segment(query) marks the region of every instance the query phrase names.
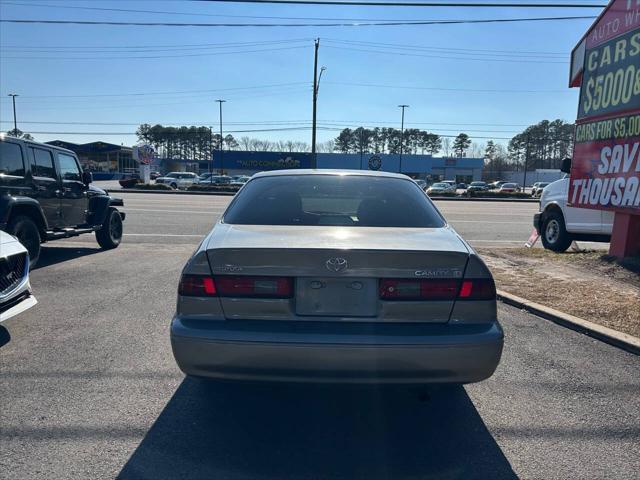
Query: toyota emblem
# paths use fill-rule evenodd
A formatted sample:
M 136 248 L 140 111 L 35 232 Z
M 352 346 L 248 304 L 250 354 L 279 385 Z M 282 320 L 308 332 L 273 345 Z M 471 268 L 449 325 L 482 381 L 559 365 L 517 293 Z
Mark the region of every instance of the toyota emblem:
M 347 259 L 342 258 L 338 257 L 336 258 L 331 258 L 326 261 L 326 266 L 329 271 L 336 272 L 341 272 L 347 269 L 348 265 Z

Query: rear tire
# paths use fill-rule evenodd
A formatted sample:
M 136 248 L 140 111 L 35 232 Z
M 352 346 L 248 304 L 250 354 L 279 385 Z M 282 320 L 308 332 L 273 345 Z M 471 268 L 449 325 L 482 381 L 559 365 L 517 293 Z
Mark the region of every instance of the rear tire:
M 541 234 L 543 246 L 547 249 L 557 252 L 563 252 L 567 250 L 573 241 L 571 235 L 567 232 L 564 219 L 562 214 L 558 212 L 553 211 L 546 214 L 542 225 Z
M 41 239 L 38 227 L 34 221 L 29 216 L 17 216 L 9 222 L 8 228 L 8 232 L 16 237 L 27 250 L 29 254 L 30 268 L 33 268 L 37 263 L 39 259 L 41 251 Z
M 110 207 L 108 210 L 106 217 L 101 228 L 96 231 L 96 238 L 99 245 L 104 249 L 113 249 L 118 247 L 121 242 L 123 231 L 122 219 L 117 209 Z

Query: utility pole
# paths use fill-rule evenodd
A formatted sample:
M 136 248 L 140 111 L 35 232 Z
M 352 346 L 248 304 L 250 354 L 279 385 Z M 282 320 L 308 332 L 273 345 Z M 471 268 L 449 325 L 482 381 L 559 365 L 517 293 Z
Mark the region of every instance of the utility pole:
M 312 133 L 312 163 L 311 168 L 317 168 L 316 141 L 317 119 L 317 102 L 319 85 L 322 74 L 326 69 L 325 67 L 321 67 L 319 78 L 318 75 L 318 55 L 320 43 L 319 37 L 314 43 L 315 48 L 314 51 L 314 75 L 313 94 Z
M 13 109 L 14 127 L 14 131 L 17 135 L 18 128 L 17 130 L 16 110 L 16 107 L 15 98 L 20 95 L 16 94 L 12 93 L 13 94 L 8 94 L 8 96 L 12 97 Z
M 220 169 L 221 175 L 224 174 L 223 161 L 223 127 L 222 118 L 223 120 L 222 113 L 222 104 L 226 102 L 226 100 L 220 99 L 219 99 L 215 101 L 219 103 L 219 113 L 220 135 Z
M 401 133 L 400 153 L 399 166 L 399 173 L 402 173 L 402 163 L 403 149 L 404 129 L 404 125 L 405 109 L 410 107 L 409 106 L 404 104 L 402 105 L 397 106 L 402 109 Z
M 210 182 L 211 180 L 211 176 L 213 172 L 213 128 L 211 125 L 210 130 L 210 136 L 211 152 L 209 162 L 209 166 Z
M 526 190 L 526 187 L 527 169 L 529 158 L 529 137 L 527 134 L 526 141 L 526 146 L 524 163 L 524 167 L 523 188 L 523 192 L 527 191 Z

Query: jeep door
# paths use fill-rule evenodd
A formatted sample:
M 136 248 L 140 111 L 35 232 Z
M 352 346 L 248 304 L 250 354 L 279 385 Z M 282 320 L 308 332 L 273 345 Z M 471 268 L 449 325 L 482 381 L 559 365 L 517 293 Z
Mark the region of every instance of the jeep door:
M 21 145 L 7 140 L 2 140 L 0 143 L 0 186 L 11 195 L 25 195 L 25 190 L 29 190 L 25 186 L 25 168 L 24 157 Z
M 87 215 L 88 205 L 87 187 L 82 181 L 82 174 L 78 163 L 75 157 L 69 154 L 61 152 L 56 152 L 59 175 L 62 182 L 62 192 L 60 200 L 60 207 L 61 213 L 65 226 L 77 226 L 85 224 Z
M 54 164 L 53 153 L 48 149 L 30 146 L 28 154 L 29 158 L 33 190 L 30 196 L 37 200 L 41 207 L 49 228 L 62 227 L 62 219 L 60 215 L 60 203 L 61 185 Z

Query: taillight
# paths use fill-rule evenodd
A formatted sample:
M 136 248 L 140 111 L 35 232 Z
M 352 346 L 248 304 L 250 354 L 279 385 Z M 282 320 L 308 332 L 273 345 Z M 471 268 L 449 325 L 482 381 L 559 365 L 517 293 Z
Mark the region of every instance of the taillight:
M 182 275 L 179 286 L 179 294 L 185 296 L 217 296 L 217 291 L 214 279 L 208 276 L 196 275 Z
M 219 276 L 215 278 L 215 282 L 219 296 L 226 297 L 242 297 L 265 298 L 290 298 L 293 294 L 293 279 L 288 277 L 264 277 L 242 276 Z
M 384 279 L 380 281 L 379 294 L 380 298 L 384 300 L 454 300 L 458 292 L 460 282 L 458 280 L 438 279 Z
M 463 280 L 458 298 L 460 300 L 494 300 L 496 297 L 496 293 L 495 284 L 492 278 L 485 278 L 481 279 L 469 279 Z
M 384 300 L 491 300 L 496 298 L 495 284 L 491 278 L 473 279 L 460 281 L 453 279 L 384 279 L 380 281 L 379 292 L 379 297 Z

